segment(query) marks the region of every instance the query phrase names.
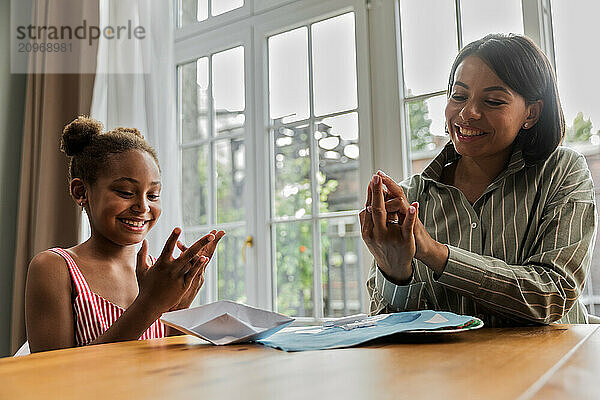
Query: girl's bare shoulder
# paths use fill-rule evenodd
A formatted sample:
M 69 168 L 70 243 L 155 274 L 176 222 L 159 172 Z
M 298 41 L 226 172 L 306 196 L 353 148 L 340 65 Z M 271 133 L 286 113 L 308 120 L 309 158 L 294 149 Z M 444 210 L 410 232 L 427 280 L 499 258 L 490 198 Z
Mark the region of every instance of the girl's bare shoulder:
M 70 287 L 70 276 L 67 265 L 62 256 L 50 250 L 46 250 L 37 254 L 31 261 L 28 268 L 28 283 L 33 283 L 33 281 L 44 286 L 50 286 L 57 287 L 58 285 Z

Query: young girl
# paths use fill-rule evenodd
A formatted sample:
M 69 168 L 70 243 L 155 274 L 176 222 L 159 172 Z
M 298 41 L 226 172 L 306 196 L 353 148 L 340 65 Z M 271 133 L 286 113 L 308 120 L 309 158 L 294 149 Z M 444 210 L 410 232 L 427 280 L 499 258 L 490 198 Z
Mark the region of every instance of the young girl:
M 158 259 L 149 258 L 146 236 L 161 214 L 160 189 L 160 170 L 155 150 L 147 143 L 136 129 L 120 128 L 103 133 L 100 122 L 84 117 L 79 117 L 64 128 L 61 148 L 70 159 L 70 193 L 75 202 L 86 211 L 91 228 L 91 236 L 86 242 L 67 249 L 55 248 L 40 252 L 29 265 L 26 289 L 26 324 L 28 341 L 32 352 L 119 341 L 158 338 L 170 334 L 158 318 L 166 311 L 188 308 L 204 281 L 204 270 L 224 232 L 214 230 L 200 239 L 188 248 L 177 240 L 182 230 L 175 228 L 166 243 Z M 172 256 L 176 244 L 182 252 L 178 258 Z M 142 245 L 136 256 L 136 243 Z

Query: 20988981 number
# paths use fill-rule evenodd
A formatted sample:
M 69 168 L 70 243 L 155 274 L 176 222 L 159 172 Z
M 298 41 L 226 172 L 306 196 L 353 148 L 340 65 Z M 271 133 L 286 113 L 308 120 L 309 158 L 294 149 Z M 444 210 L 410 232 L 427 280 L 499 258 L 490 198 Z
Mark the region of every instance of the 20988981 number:
M 23 53 L 31 53 L 44 52 L 49 53 L 68 52 L 72 51 L 72 43 L 49 43 L 45 42 L 39 43 L 35 42 L 33 43 L 29 42 L 25 43 L 21 42 L 22 43 L 18 43 L 18 52 Z

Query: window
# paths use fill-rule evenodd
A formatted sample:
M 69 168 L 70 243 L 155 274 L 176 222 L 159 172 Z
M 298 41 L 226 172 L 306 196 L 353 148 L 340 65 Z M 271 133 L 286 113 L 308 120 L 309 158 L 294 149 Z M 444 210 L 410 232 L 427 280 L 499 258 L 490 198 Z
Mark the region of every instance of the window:
M 239 46 L 205 56 L 178 66 L 178 91 L 180 98 L 179 126 L 182 167 L 182 210 L 186 243 L 192 243 L 216 225 L 228 231 L 219 246 L 216 256 L 216 281 L 217 285 L 216 298 L 246 301 L 245 287 L 246 273 L 240 251 L 246 238 L 246 225 L 245 176 L 246 172 L 245 151 L 245 112 L 244 47 Z M 200 301 L 207 300 L 208 289 Z
M 368 76 L 366 44 L 366 9 L 363 1 L 337 0 L 322 2 L 307 0 L 291 2 L 272 0 L 266 6 L 263 2 L 182 0 L 179 4 L 179 28 L 175 41 L 178 87 L 178 124 L 183 180 L 181 198 L 186 242 L 190 243 L 211 229 L 218 227 L 227 231 L 207 272 L 205 287 L 200 291 L 196 305 L 225 298 L 311 320 L 364 311 L 366 269 L 357 214 L 364 196 L 363 190 L 371 173 Z M 246 13 L 233 20 L 229 18 L 243 8 Z
M 272 186 L 271 233 L 274 245 L 274 265 L 277 271 L 276 278 L 277 311 L 296 316 L 338 316 L 360 312 L 363 308 L 361 292 L 362 280 L 360 254 L 360 229 L 356 215 L 360 206 L 361 188 L 359 184 L 359 138 L 355 27 L 355 14 L 351 12 L 271 36 L 268 40 L 269 97 Z
M 585 155 L 596 186 L 596 200 L 600 199 L 600 101 L 597 94 L 600 90 L 600 82 L 597 77 L 597 66 L 600 62 L 600 52 L 595 46 L 589 46 L 589 39 L 596 36 L 596 19 L 600 12 L 600 4 L 590 1 L 565 3 L 553 0 L 551 10 L 557 76 L 566 125 L 566 133 L 565 144 L 574 148 Z M 595 306 L 600 305 L 600 245 L 598 236 L 590 270 L 591 278 L 588 282 L 583 298 L 591 313 L 598 314 L 600 309 Z
M 399 10 L 401 53 L 400 59 L 403 79 L 400 83 L 403 96 L 403 109 L 406 132 L 410 132 L 410 156 L 412 173 L 419 173 L 449 140 L 445 132 L 444 113 L 448 75 L 452 63 L 458 51 L 464 45 L 480 38 L 489 33 L 524 33 L 521 0 L 513 0 L 500 2 L 492 0 L 458 0 L 454 2 L 443 0 L 401 0 Z
M 244 6 L 244 0 L 179 0 L 178 7 L 178 20 L 177 26 L 182 27 L 201 22 L 213 17 L 221 15 Z

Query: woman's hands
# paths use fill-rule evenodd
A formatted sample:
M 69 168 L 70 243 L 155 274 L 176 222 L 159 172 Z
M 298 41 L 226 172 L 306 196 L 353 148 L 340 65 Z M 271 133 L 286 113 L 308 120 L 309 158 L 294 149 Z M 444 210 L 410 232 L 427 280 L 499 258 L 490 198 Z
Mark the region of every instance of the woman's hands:
M 364 241 L 382 272 L 390 279 L 398 284 L 404 284 L 411 279 L 412 271 L 412 261 L 416 251 L 416 241 L 413 233 L 418 211 L 418 204 L 414 203 L 401 212 L 397 212 L 399 218 L 392 217 L 392 221 L 388 221 L 388 213 L 386 209 L 385 195 L 381 176 L 375 175 L 368 186 L 366 208 L 359 215 L 361 226 L 361 234 Z
M 419 205 L 417 202 L 409 203 L 401 187 L 392 179 L 379 170 L 369 185 L 366 208 L 360 214 L 361 228 L 363 239 L 384 274 L 397 283 L 404 283 L 409 279 L 412 272 L 410 264 L 406 265 L 406 259 L 409 255 L 421 261 L 435 272 L 438 276 L 442 274 L 447 262 L 449 252 L 447 247 L 431 238 L 418 216 Z M 408 238 L 409 226 L 412 226 L 412 241 Z M 399 258 L 396 253 L 409 251 Z M 403 233 L 402 238 L 398 235 L 397 231 Z M 410 213 L 412 209 L 416 210 L 414 214 Z M 381 206 L 382 198 L 385 206 Z M 383 256 L 384 252 L 389 256 Z M 397 257 L 395 262 L 393 257 Z
M 203 281 L 203 271 L 210 258 L 204 254 L 212 254 L 217 241 L 215 233 L 210 233 L 201 238 L 174 259 L 173 252 L 181 232 L 180 228 L 175 228 L 166 243 L 160 256 L 152 267 L 148 261 L 148 245 L 145 239 L 137 256 L 136 275 L 138 279 L 139 291 L 138 297 L 154 308 L 159 313 L 165 312 L 180 304 L 185 296 L 187 300 L 188 290 L 196 284 L 196 294 Z M 223 236 L 224 232 L 219 234 L 219 239 Z

